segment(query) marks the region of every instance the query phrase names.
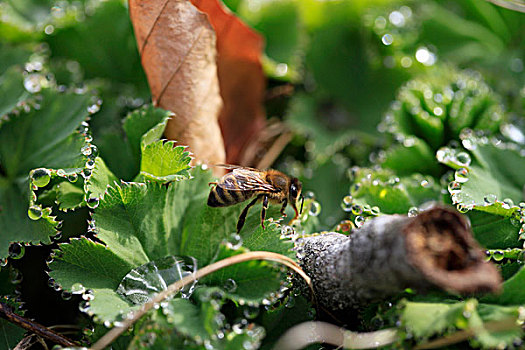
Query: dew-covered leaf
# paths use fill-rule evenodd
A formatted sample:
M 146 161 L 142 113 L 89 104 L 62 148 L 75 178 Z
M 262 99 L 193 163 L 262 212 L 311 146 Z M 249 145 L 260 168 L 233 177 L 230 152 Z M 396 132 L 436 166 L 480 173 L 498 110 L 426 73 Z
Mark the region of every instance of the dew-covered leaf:
M 152 261 L 131 270 L 122 280 L 117 289 L 117 293 L 124 299 L 136 305 L 141 305 L 153 299 L 154 295 L 162 291 L 166 290 L 169 285 L 187 276 L 192 275 L 196 272 L 197 268 L 195 259 L 191 257 L 184 257 L 166 256 L 166 257 Z M 195 283 L 185 286 L 181 291 L 181 296 L 185 298 L 189 297 L 193 291 Z
M 483 348 L 493 348 L 502 344 L 511 344 L 517 338 L 521 336 L 522 333 L 518 325 L 506 331 L 490 331 L 484 328 L 484 323 L 494 321 L 507 321 L 511 319 L 517 320 L 518 314 L 517 307 L 506 307 L 495 305 L 478 304 L 476 300 L 472 299 L 464 302 L 450 303 L 439 303 L 407 302 L 401 314 L 401 320 L 407 331 L 414 335 L 417 340 L 422 340 L 448 332 L 452 329 L 470 329 L 475 332 L 475 337 L 469 341 L 474 342 L 479 342 Z
M 249 261 L 229 266 L 204 277 L 201 281 L 207 285 L 216 286 L 224 290 L 228 298 L 235 300 L 241 300 L 244 302 L 257 303 L 261 302 L 262 297 L 267 296 L 272 292 L 277 291 L 283 282 L 280 272 L 268 262 L 254 261 Z M 218 261 L 240 253 L 243 251 L 229 249 L 225 246 L 222 246 L 215 260 Z
M 11 115 L 8 120 L 2 123 L 0 127 L 0 138 L 2 142 L 0 146 L 0 162 L 8 178 L 13 179 L 19 176 L 27 176 L 31 169 L 40 167 L 55 168 L 72 168 L 83 167 L 85 162 L 81 150 L 85 143 L 84 137 L 76 130 L 88 115 L 87 108 L 90 96 L 86 95 L 67 93 L 60 93 L 51 89 L 44 89 L 41 93 L 42 97 L 37 106 L 30 107 L 28 112 L 22 111 L 17 115 Z
M 142 154 L 140 171 L 140 175 L 147 179 L 163 182 L 167 182 L 187 178 L 190 176 L 189 171 L 191 158 L 185 146 L 175 146 L 175 141 L 157 141 L 146 145 L 142 148 Z
M 387 169 L 374 170 L 365 168 L 356 168 L 352 170 L 355 181 L 350 190 L 350 197 L 343 198 L 342 209 L 348 212 L 351 212 L 355 215 L 360 215 L 364 212 L 369 213 L 374 206 L 378 207 L 379 211 L 386 214 L 405 214 L 412 208 L 416 209 L 427 202 L 440 202 L 441 192 L 439 187 L 431 176 L 425 176 L 418 174 L 399 178 L 391 171 Z
M 0 256 L 5 257 L 10 242 L 50 243 L 50 236 L 55 235 L 55 221 L 50 215 L 50 208 L 46 208 L 36 202 L 36 195 L 30 188 L 30 182 L 37 187 L 46 187 L 55 172 L 45 168 L 66 169 L 73 172 L 79 171 L 87 160 L 82 153 L 83 147 L 89 146 L 84 137 L 77 129 L 88 114 L 86 109 L 89 103 L 90 96 L 86 95 L 59 92 L 51 88 L 44 88 L 26 108 L 10 115 L 0 126 L 0 166 L 5 177 L 0 176 L 1 205 L 0 216 L 1 237 L 3 242 L 0 246 Z M 39 173 L 31 172 L 36 178 L 29 181 L 28 177 L 30 169 L 39 168 Z
M 393 102 L 384 119 L 378 129 L 392 135 L 398 142 L 393 144 L 386 152 L 384 165 L 396 171 L 401 175 L 416 171 L 440 176 L 440 168 L 435 162 L 434 155 L 438 148 L 458 138 L 463 129 L 469 127 L 494 133 L 498 130 L 499 126 L 506 118 L 501 102 L 501 98 L 491 90 L 478 73 L 467 71 L 457 71 L 448 67 L 436 70 L 423 77 L 409 81 L 398 92 L 397 100 Z
M 192 256 L 198 269 L 217 260 L 241 252 L 233 250 L 223 254 L 225 248 L 219 248 L 224 240 L 231 240 L 229 246 L 233 248 L 245 241 L 244 246 L 254 250 L 267 250 L 287 254 L 292 244 L 280 238 L 280 231 L 275 224 L 267 222 L 265 231 L 260 228 L 260 212 L 255 209 L 250 212 L 240 236 L 235 235 L 235 226 L 243 205 L 223 208 L 212 208 L 207 205 L 208 184 L 212 179 L 210 173 L 194 168 L 193 178 L 163 185 L 152 182 L 142 183 L 114 183 L 108 187 L 106 193 L 94 210 L 93 216 L 97 238 L 103 241 L 106 246 L 91 242 L 84 239 L 60 246 L 61 252 L 51 265 L 51 276 L 68 290 L 76 282 L 94 290 L 95 296 L 103 290 L 104 299 L 90 301 L 89 312 L 111 320 L 128 305 L 116 292 L 118 286 L 132 269 L 140 270 L 169 256 Z M 279 273 L 265 262 L 244 263 L 244 269 L 232 267 L 230 278 L 224 274 L 215 276 L 212 282 L 200 282 L 224 288 L 224 283 L 228 278 L 237 279 L 242 287 L 235 293 L 231 293 L 231 298 L 243 298 L 258 302 L 269 293 L 278 289 L 280 284 Z M 104 309 L 103 300 L 113 301 L 120 307 Z M 279 208 L 273 206 L 268 215 L 277 213 Z M 110 261 L 110 267 L 102 268 L 103 261 Z M 86 259 L 81 263 L 76 262 L 80 254 Z M 157 278 L 156 285 L 162 284 Z
M 0 348 L 8 350 L 14 349 L 23 337 L 26 331 L 22 328 L 15 325 L 2 318 L 0 320 L 0 336 L 2 340 L 0 343 Z
M 471 213 L 474 219 L 473 226 L 476 237 L 480 239 L 480 243 L 491 248 L 510 248 L 518 246 L 517 235 L 525 232 L 525 228 L 519 228 L 523 223 L 523 213 L 519 206 L 525 199 L 523 189 L 525 182 L 523 175 L 525 171 L 525 158 L 522 150 L 515 144 L 475 137 L 471 132 L 464 132 L 461 136 L 462 142 L 466 150 L 461 149 L 457 150 L 444 147 L 438 151 L 437 157 L 440 162 L 455 169 L 454 179 L 448 187 L 453 203 L 458 205 L 458 208 L 483 213 L 479 214 Z M 496 247 L 495 243 L 503 244 Z

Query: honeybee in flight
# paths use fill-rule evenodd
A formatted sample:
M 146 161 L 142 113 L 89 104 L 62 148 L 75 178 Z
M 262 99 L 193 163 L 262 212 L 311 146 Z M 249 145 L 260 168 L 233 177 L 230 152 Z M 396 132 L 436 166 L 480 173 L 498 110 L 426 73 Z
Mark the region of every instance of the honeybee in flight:
M 297 178 L 289 176 L 277 170 L 269 169 L 264 171 L 253 168 L 243 167 L 231 165 L 218 165 L 233 170 L 221 178 L 218 182 L 211 182 L 210 185 L 215 185 L 210 192 L 207 203 L 211 207 L 224 207 L 240 203 L 249 199 L 255 197 L 244 209 L 239 217 L 237 224 L 237 232 L 240 232 L 244 224 L 249 209 L 259 201 L 262 201 L 261 222 L 261 226 L 265 229 L 264 222 L 266 211 L 269 206 L 269 202 L 283 204 L 280 211 L 283 216 L 286 216 L 285 209 L 289 203 L 296 213 L 291 221 L 295 220 L 299 214 L 296 204 L 299 197 L 301 200 L 301 205 L 300 212 L 302 212 L 304 198 L 301 193 L 302 189 L 302 184 Z

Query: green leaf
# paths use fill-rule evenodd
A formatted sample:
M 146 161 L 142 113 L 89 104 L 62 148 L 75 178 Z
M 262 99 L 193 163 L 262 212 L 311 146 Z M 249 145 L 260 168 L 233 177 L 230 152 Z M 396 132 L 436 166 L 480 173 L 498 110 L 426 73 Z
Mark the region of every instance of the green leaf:
M 160 139 L 171 116 L 171 112 L 151 106 L 146 106 L 129 114 L 125 119 L 123 124 L 123 128 L 125 132 L 131 149 L 136 161 L 140 161 L 141 157 L 142 149 L 146 146 Z
M 57 58 L 64 58 L 78 62 L 82 68 L 86 78 L 106 78 L 116 82 L 135 84 L 140 90 L 147 90 L 147 83 L 140 62 L 139 56 L 128 15 L 127 9 L 121 1 L 112 0 L 98 3 L 90 15 L 81 21 L 72 21 L 55 29 L 53 33 L 45 37 L 45 41 L 49 44 L 52 59 Z M 109 36 L 107 30 L 112 31 Z M 96 61 L 92 57 L 97 57 Z
M 175 141 L 157 141 L 144 146 L 142 153 L 140 173 L 144 178 L 164 182 L 174 181 L 190 177 L 189 171 L 191 158 L 186 150 L 186 146 L 175 146 Z
M 0 75 L 0 117 L 4 116 L 7 113 L 12 111 L 15 107 L 19 103 L 27 98 L 29 94 L 24 88 L 22 75 L 16 68 L 12 68 Z
M 434 152 L 427 143 L 416 137 L 406 137 L 402 144 L 394 144 L 386 150 L 384 160 L 381 165 L 384 167 L 391 169 L 399 175 L 403 176 L 415 173 L 430 174 L 435 176 L 440 174 L 442 170 L 438 163 L 435 160 Z
M 114 116 L 117 112 L 109 107 L 103 108 L 92 123 L 94 128 L 94 138 L 96 143 L 100 150 L 100 154 L 109 169 L 119 178 L 126 180 L 132 180 L 140 173 L 141 153 L 144 146 L 160 139 L 164 130 L 171 113 L 165 110 L 148 106 L 137 109 L 127 115 L 122 124 L 120 118 Z
M 238 301 L 242 304 L 249 303 L 261 303 L 262 297 L 267 296 L 272 292 L 277 291 L 282 283 L 282 277 L 278 270 L 273 267 L 271 263 L 258 261 L 250 261 L 226 267 L 207 276 L 202 279 L 203 284 L 220 287 L 225 291 L 225 295 L 230 299 Z M 242 253 L 240 249 L 235 250 L 229 249 L 225 246 L 222 246 L 215 260 L 219 261 L 232 256 Z
M 171 255 L 195 257 L 199 267 L 205 266 L 217 260 L 240 252 L 221 249 L 221 243 L 235 233 L 236 222 L 242 207 L 212 208 L 206 205 L 211 177 L 209 173 L 195 168 L 192 179 L 162 185 L 153 182 L 112 184 L 93 213 L 97 238 L 104 242 L 105 246 L 83 239 L 59 246 L 61 252 L 50 266 L 52 277 L 68 290 L 75 282 L 95 290 L 95 299 L 91 301 L 90 312 L 111 321 L 127 305 L 115 292 L 124 277 L 131 269 Z M 279 274 L 268 263 L 258 262 L 244 263 L 244 268 L 232 267 L 228 275 L 218 275 L 206 283 L 224 288 L 224 284 L 228 278 L 237 279 L 240 286 L 237 291 L 229 293 L 232 298 L 259 302 L 271 292 L 279 288 L 280 282 Z M 293 246 L 288 241 L 280 239 L 280 231 L 275 224 L 267 224 L 265 231 L 260 228 L 259 211 L 251 210 L 240 238 L 247 248 L 286 253 Z M 119 307 L 103 306 L 106 302 L 113 302 Z M 273 207 L 269 214 L 277 212 L 279 208 Z M 103 293 L 104 297 L 97 300 L 97 293 Z M 102 265 L 108 261 L 108 268 Z
M 462 150 L 453 150 L 444 146 L 438 151 L 437 157 L 440 162 L 455 169 L 455 180 L 450 183 L 448 187 L 453 203 L 457 204 L 458 208 L 480 212 L 485 214 L 472 214 L 474 232 L 482 244 L 489 248 L 510 248 L 519 246 L 518 235 L 524 232 L 525 228 L 519 229 L 522 222 L 523 213 L 517 204 L 525 200 L 523 189 L 525 182 L 522 175 L 525 171 L 525 158 L 519 147 L 511 143 L 506 144 L 499 141 L 489 141 L 485 138 L 474 137 L 471 132 L 467 132 L 462 135 L 462 143 L 469 152 Z
M 84 136 L 78 132 L 79 124 L 86 119 L 88 115 L 87 108 L 90 96 L 86 95 L 67 93 L 60 93 L 51 89 L 44 89 L 41 93 L 42 99 L 37 106 L 30 108 L 28 112 L 23 111 L 18 115 L 11 115 L 9 119 L 0 125 L 0 138 L 2 142 L 0 146 L 0 162 L 8 178 L 12 180 L 16 177 L 27 175 L 31 169 L 40 167 L 53 168 L 78 168 L 84 166 L 85 159 L 81 153 L 81 149 L 85 144 Z
M 61 210 L 65 210 L 74 209 L 80 207 L 84 202 L 84 192 L 82 188 L 74 184 L 65 181 L 58 185 L 57 186 L 57 201 Z
M 503 292 L 499 295 L 489 295 L 482 298 L 483 302 L 491 303 L 495 303 L 503 305 L 521 305 L 525 303 L 525 292 L 523 289 L 523 283 L 525 283 L 525 269 L 522 267 L 515 275 L 508 279 L 503 283 Z
M 459 302 L 451 304 L 435 303 L 407 302 L 402 312 L 401 319 L 408 332 L 412 333 L 418 340 L 425 340 L 435 335 L 439 335 L 450 332 L 450 328 L 469 329 L 475 332 L 475 339 L 470 339 L 471 344 L 478 342 L 485 348 L 492 348 L 503 345 L 509 345 L 523 334 L 518 325 L 504 331 L 490 331 L 485 328 L 485 322 L 498 322 L 518 319 L 518 307 L 506 307 L 495 305 L 478 304 L 476 300 L 472 299 L 465 302 Z
M 102 198 L 106 191 L 108 186 L 112 185 L 114 182 L 118 181 L 117 177 L 109 170 L 104 161 L 100 156 L 95 159 L 95 164 L 91 174 L 87 181 L 87 192 L 92 196 Z
M 371 207 L 377 206 L 382 213 L 387 214 L 405 214 L 412 208 L 417 208 L 426 203 L 440 201 L 441 194 L 441 190 L 432 177 L 418 174 L 414 174 L 410 176 L 399 178 L 391 171 L 387 169 L 374 170 L 365 168 L 352 168 L 355 180 L 354 184 L 351 188 L 350 194 L 351 198 L 346 199 L 343 204 L 345 210 L 358 215 L 362 212 L 370 212 Z M 352 204 L 358 207 L 351 207 Z
M 23 328 L 18 327 L 15 325 L 2 318 L 0 321 L 0 337 L 2 340 L 0 343 L 0 349 L 5 350 L 10 350 L 15 348 L 20 341 L 24 337 L 25 331 Z
M 57 223 L 50 215 L 50 208 L 44 208 L 35 201 L 36 196 L 29 188 L 28 174 L 31 169 L 43 167 L 47 183 L 34 183 L 45 187 L 52 176 L 57 176 L 57 171 L 51 171 L 44 168 L 63 168 L 70 169 L 74 172 L 83 167 L 86 160 L 80 150 L 87 145 L 83 135 L 77 129 L 88 114 L 87 109 L 90 96 L 67 93 L 61 93 L 52 89 L 42 89 L 38 105 L 30 106 L 28 110 L 22 110 L 17 114 L 11 114 L 0 126 L 0 168 L 7 177 L 0 176 L 0 225 L 2 232 L 0 250 L 0 257 L 5 257 L 10 242 L 50 243 L 50 237 L 56 234 L 54 227 Z M 30 210 L 35 221 L 28 218 L 28 208 L 31 204 Z M 30 193 L 31 197 L 29 206 L 28 199 Z

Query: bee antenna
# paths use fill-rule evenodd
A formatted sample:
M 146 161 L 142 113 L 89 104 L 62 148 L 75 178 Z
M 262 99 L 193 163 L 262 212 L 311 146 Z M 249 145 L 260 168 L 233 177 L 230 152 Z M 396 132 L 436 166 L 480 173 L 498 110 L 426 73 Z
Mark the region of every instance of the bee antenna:
M 300 214 L 302 214 L 303 207 L 304 201 L 304 197 L 301 193 L 300 197 L 301 199 L 301 203 Z

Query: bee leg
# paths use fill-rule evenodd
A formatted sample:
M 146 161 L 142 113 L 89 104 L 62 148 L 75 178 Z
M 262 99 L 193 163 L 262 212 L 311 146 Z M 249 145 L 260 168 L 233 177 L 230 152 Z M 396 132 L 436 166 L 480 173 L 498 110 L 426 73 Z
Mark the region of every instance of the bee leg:
M 285 198 L 282 203 L 283 203 L 281 208 L 280 212 L 283 217 L 286 217 L 287 216 L 285 212 L 285 209 L 288 203 L 288 199 L 286 198 Z
M 261 225 L 263 229 L 265 229 L 264 222 L 264 221 L 266 214 L 266 210 L 267 210 L 269 205 L 268 200 L 268 196 L 264 196 L 263 199 L 262 209 L 261 214 Z
M 216 185 L 219 183 L 217 182 L 210 182 L 209 181 L 208 186 L 212 185 Z
M 257 197 L 249 203 L 244 209 L 239 217 L 237 225 L 237 233 L 239 233 L 244 225 L 247 213 L 250 208 L 251 207 L 256 203 L 259 198 L 260 197 Z

